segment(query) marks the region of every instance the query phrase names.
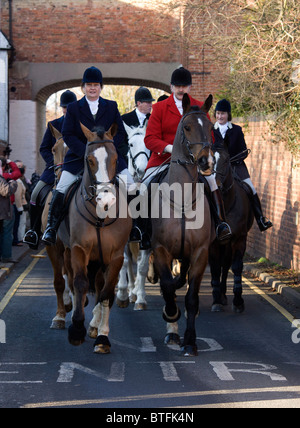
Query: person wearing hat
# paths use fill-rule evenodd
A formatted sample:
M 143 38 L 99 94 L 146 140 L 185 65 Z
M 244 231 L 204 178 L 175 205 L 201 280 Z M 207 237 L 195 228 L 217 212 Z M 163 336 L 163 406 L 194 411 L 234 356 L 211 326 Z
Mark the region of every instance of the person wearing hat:
M 114 143 L 118 153 L 118 172 L 127 176 L 127 181 L 129 185 L 134 183 L 123 157 L 119 154 L 118 149 L 119 144 L 126 138 L 126 132 L 116 102 L 102 98 L 100 95 L 103 87 L 103 79 L 101 71 L 95 67 L 91 67 L 85 70 L 82 81 L 82 88 L 84 95 L 80 100 L 69 105 L 62 130 L 63 138 L 69 149 L 66 155 L 61 177 L 56 189 L 53 194 L 48 217 L 48 223 L 42 239 L 46 245 L 51 245 L 56 243 L 56 236 L 59 225 L 61 221 L 61 215 L 63 206 L 64 196 L 69 188 L 78 178 L 84 167 L 84 156 L 86 148 L 87 140 L 81 128 L 81 123 L 90 130 L 100 126 L 107 130 L 111 127 L 113 123 L 117 123 L 118 127 L 118 131 L 114 138 Z
M 144 87 L 141 87 L 136 90 L 135 95 L 135 109 L 128 113 L 123 114 L 122 117 L 123 122 L 128 126 L 132 128 L 136 128 L 140 126 L 144 126 L 147 119 L 149 119 L 151 113 L 153 101 L 155 101 L 149 89 Z M 127 154 L 129 149 L 128 142 L 128 138 L 126 138 L 123 144 L 119 148 L 119 149 L 124 158 L 127 159 Z
M 50 186 L 53 187 L 55 181 L 54 164 L 54 159 L 52 149 L 56 142 L 56 140 L 50 129 L 50 123 L 61 133 L 66 114 L 68 105 L 78 100 L 74 92 L 67 90 L 62 93 L 60 99 L 60 106 L 62 109 L 63 115 L 59 118 L 49 122 L 40 147 L 40 153 L 46 164 L 46 167 L 33 191 L 30 201 L 30 221 L 31 227 L 24 236 L 23 242 L 29 245 L 33 249 L 37 249 L 39 240 L 41 225 L 41 215 L 43 207 L 37 204 L 37 200 L 43 189 Z
M 215 146 L 224 144 L 225 136 L 228 143 L 229 156 L 232 158 L 238 159 L 232 162 L 232 166 L 240 179 L 248 184 L 252 191 L 252 197 L 250 198 L 257 223 L 261 231 L 265 231 L 273 226 L 272 222 L 265 218 L 262 211 L 261 203 L 251 179 L 246 165 L 244 161 L 248 157 L 248 152 L 243 132 L 241 127 L 232 123 L 231 105 L 229 101 L 224 98 L 217 103 L 215 110 L 215 114 L 216 122 L 214 126 L 214 136 L 215 140 L 214 144 Z
M 189 70 L 179 66 L 172 74 L 171 79 L 171 89 L 172 95 L 168 98 L 155 104 L 146 130 L 145 142 L 146 146 L 152 153 L 149 161 L 143 183 L 148 184 L 154 178 L 156 171 L 161 172 L 169 166 L 168 160 L 170 160 L 174 141 L 178 126 L 183 116 L 183 109 L 182 102 L 184 94 L 189 94 L 192 86 L 192 76 Z M 226 222 L 224 206 L 220 191 L 216 183 L 214 175 L 206 177 L 212 193 L 212 201 L 215 206 L 217 215 L 215 215 L 217 237 L 220 241 L 228 239 L 232 236 L 230 227 Z M 191 105 L 202 107 L 203 103 L 193 98 L 189 95 Z M 162 168 L 157 168 L 163 164 Z

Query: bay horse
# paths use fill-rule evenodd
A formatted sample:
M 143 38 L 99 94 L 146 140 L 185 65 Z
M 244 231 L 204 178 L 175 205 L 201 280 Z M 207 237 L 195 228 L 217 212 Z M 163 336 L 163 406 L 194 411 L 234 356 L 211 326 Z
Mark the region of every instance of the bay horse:
M 197 356 L 196 333 L 195 322 L 199 309 L 199 291 L 204 272 L 208 262 L 209 248 L 215 234 L 212 225 L 209 203 L 204 193 L 198 195 L 199 173 L 210 175 L 213 168 L 213 158 L 211 150 L 212 134 L 212 124 L 207 116 L 212 104 L 212 95 L 207 98 L 202 108 L 191 106 L 189 97 L 186 93 L 183 98 L 183 116 L 179 124 L 173 145 L 170 167 L 166 176 L 159 185 L 158 192 L 162 185 L 174 186 L 174 198 L 176 190 L 182 191 L 183 201 L 178 201 L 179 209 L 175 206 L 175 202 L 169 198 L 170 216 L 163 216 L 160 212 L 157 218 L 152 218 L 152 246 L 154 254 L 155 269 L 159 276 L 161 289 L 165 304 L 163 311 L 163 317 L 167 324 L 167 333 L 165 344 L 171 341 L 180 342 L 177 323 L 181 315 L 176 302 L 176 290 L 186 283 L 186 276 L 188 272 L 188 288 L 185 298 L 185 305 L 187 321 L 182 348 L 183 356 Z M 195 222 L 194 227 L 188 226 L 187 219 L 198 203 L 202 210 L 202 224 Z M 171 271 L 171 266 L 173 259 L 180 259 L 182 262 L 179 280 L 173 278 Z M 160 211 L 163 207 L 163 202 L 168 198 L 159 194 L 159 201 Z M 188 198 L 191 202 L 185 205 L 185 197 L 190 192 Z M 151 198 L 158 196 L 152 193 Z M 187 191 L 188 187 L 193 190 Z
M 92 132 L 81 124 L 82 129 L 88 141 L 84 158 L 84 171 L 81 183 L 76 190 L 69 207 L 69 211 L 59 229 L 58 235 L 65 247 L 64 259 L 74 303 L 72 322 L 69 328 L 69 341 L 72 345 L 77 346 L 83 343 L 86 335 L 84 308 L 90 284 L 95 286 L 96 298 L 92 321 L 90 322 L 89 333 L 90 337 L 95 338 L 94 352 L 101 354 L 109 353 L 111 346 L 109 339 L 109 314 L 114 301 L 115 289 L 124 258 L 124 249 L 129 237 L 132 225 L 132 219 L 127 215 L 118 216 L 120 203 L 127 208 L 127 195 L 117 191 L 117 162 L 118 156 L 113 142 L 113 138 L 117 131 L 117 125 L 113 124 L 108 132 L 100 129 L 96 132 Z
M 215 169 L 217 182 L 220 186 L 225 208 L 227 221 L 231 228 L 232 232 L 232 237 L 230 241 L 224 244 L 215 239 L 210 248 L 209 261 L 211 273 L 211 282 L 213 290 L 213 297 L 212 312 L 218 312 L 223 311 L 223 306 L 227 304 L 227 281 L 229 269 L 232 269 L 234 276 L 234 285 L 233 290 L 234 296 L 232 306 L 234 313 L 242 313 L 245 309 L 244 299 L 242 297 L 243 290 L 242 285 L 243 260 L 246 249 L 247 239 L 247 235 L 253 224 L 254 216 L 250 200 L 248 194 L 252 193 L 251 188 L 247 189 L 247 185 L 241 182 L 237 177 L 235 178 L 231 165 L 228 147 L 228 139 L 225 138 L 224 144 L 214 148 L 216 163 Z
M 57 299 L 57 309 L 56 314 L 51 323 L 51 329 L 65 329 L 65 322 L 66 314 L 72 310 L 72 302 L 68 285 L 68 281 L 64 264 L 64 245 L 58 237 L 56 244 L 51 246 L 46 246 L 46 250 L 52 266 L 54 278 L 54 287 Z M 49 122 L 49 126 L 52 134 L 56 140 L 56 142 L 52 149 L 54 159 L 55 171 L 55 183 L 57 184 L 60 179 L 64 158 L 68 150 L 68 148 L 64 142 L 62 134 Z M 42 230 L 45 230 L 47 223 L 49 208 L 52 197 L 52 192 L 50 192 L 46 200 L 42 215 Z
M 120 308 L 124 308 L 128 307 L 129 303 L 134 303 L 134 310 L 138 311 L 145 310 L 147 307 L 145 284 L 149 268 L 149 257 L 152 250 L 139 250 L 139 243 L 131 242 L 125 246 L 124 261 L 119 277 L 117 297 L 116 303 Z M 147 125 L 147 121 L 143 126 L 135 127 L 130 127 L 123 121 L 128 137 L 128 143 L 129 147 L 128 156 L 128 169 L 135 182 L 140 182 L 144 176 L 148 161 L 150 157 L 150 150 L 146 148 L 144 141 Z M 135 261 L 137 264 L 137 273 L 135 278 L 133 264 Z

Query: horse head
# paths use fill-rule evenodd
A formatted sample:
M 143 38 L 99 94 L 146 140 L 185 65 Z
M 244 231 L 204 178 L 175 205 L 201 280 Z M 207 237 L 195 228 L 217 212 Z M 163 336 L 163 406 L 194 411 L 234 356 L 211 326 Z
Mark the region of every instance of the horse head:
M 212 132 L 213 126 L 207 116 L 207 114 L 211 107 L 213 98 L 212 95 L 209 95 L 202 107 L 195 106 L 191 106 L 189 97 L 186 93 L 183 98 L 183 117 L 181 121 L 182 127 L 182 143 L 185 147 L 186 156 L 190 163 L 198 165 L 201 174 L 206 175 L 211 175 L 214 165 L 213 155 L 211 150 L 212 136 Z
M 117 132 L 117 124 L 114 123 L 108 131 L 106 131 L 102 128 L 97 128 L 95 131 L 91 131 L 82 124 L 81 125 L 82 130 L 86 137 L 88 142 L 85 155 L 85 169 L 83 181 L 84 181 L 86 186 L 88 186 L 96 200 L 97 206 L 97 213 L 99 217 L 103 218 L 109 209 L 116 204 L 115 185 L 117 170 L 117 164 L 118 156 L 114 145 L 113 138 Z
M 144 141 L 145 136 L 146 132 L 147 124 L 146 122 L 145 125 L 137 127 L 131 127 L 127 125 L 124 121 L 123 123 L 128 136 L 128 143 L 129 147 L 128 156 L 128 169 L 131 174 L 137 181 L 141 181 L 145 173 L 146 168 L 150 157 L 150 150 L 146 148 Z

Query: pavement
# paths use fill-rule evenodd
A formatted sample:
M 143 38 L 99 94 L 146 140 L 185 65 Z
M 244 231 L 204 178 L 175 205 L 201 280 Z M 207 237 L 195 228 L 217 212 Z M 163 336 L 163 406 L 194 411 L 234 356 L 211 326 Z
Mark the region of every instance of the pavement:
M 268 285 L 275 291 L 296 306 L 300 308 L 300 293 L 296 291 L 291 287 L 281 282 L 279 278 L 274 277 L 260 269 L 256 266 L 250 263 L 244 263 L 244 272 L 247 272 L 253 275 L 264 283 Z M 31 254 L 34 256 L 38 254 L 41 251 L 42 247 L 41 245 L 38 251 L 30 250 L 26 244 L 24 244 L 20 247 L 12 247 L 12 259 L 18 262 L 22 260 L 26 255 Z M 7 278 L 14 267 L 15 267 L 16 263 L 0 263 L 0 283 Z

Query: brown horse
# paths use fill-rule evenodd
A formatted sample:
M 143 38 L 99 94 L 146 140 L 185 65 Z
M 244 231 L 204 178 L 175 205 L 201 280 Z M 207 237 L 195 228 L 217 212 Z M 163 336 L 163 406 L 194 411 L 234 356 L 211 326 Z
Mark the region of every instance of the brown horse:
M 66 313 L 72 311 L 72 301 L 69 294 L 69 289 L 67 285 L 67 278 L 66 271 L 64 267 L 64 247 L 60 239 L 58 239 L 56 245 L 52 246 L 46 246 L 47 253 L 52 265 L 54 277 L 54 287 L 57 298 L 57 311 L 55 316 L 52 320 L 51 329 L 65 329 L 65 321 Z M 52 152 L 54 157 L 56 184 L 59 180 L 61 175 L 62 165 L 68 148 L 65 144 L 61 133 L 49 122 L 50 129 L 56 141 L 55 145 L 53 147 Z M 42 214 L 42 229 L 45 230 L 47 223 L 49 208 L 52 197 L 52 192 L 50 192 L 46 200 L 45 207 Z
M 185 299 L 185 306 L 187 318 L 187 324 L 182 347 L 185 356 L 197 356 L 195 320 L 199 310 L 199 299 L 198 295 L 203 275 L 208 261 L 209 247 L 215 235 L 212 226 L 209 204 L 203 192 L 199 194 L 199 171 L 209 175 L 213 167 L 213 157 L 210 149 L 212 136 L 212 124 L 207 117 L 206 113 L 210 110 L 212 103 L 212 96 L 210 95 L 201 109 L 197 107 L 191 107 L 189 97 L 185 94 L 183 101 L 184 115 L 179 124 L 173 146 L 170 169 L 157 191 L 160 195 L 159 202 L 160 210 L 164 209 L 164 203 L 169 202 L 170 216 L 159 214 L 156 219 L 152 217 L 152 246 L 154 253 L 155 270 L 160 275 L 160 283 L 165 305 L 163 312 L 163 318 L 168 324 L 168 334 L 165 341 L 167 343 L 171 341 L 180 342 L 177 332 L 177 322 L 180 317 L 180 311 L 176 303 L 176 290 L 185 284 L 188 271 L 188 289 Z M 181 272 L 179 280 L 174 280 L 170 269 L 173 258 L 182 260 Z M 160 190 L 165 183 L 174 189 L 174 200 L 167 196 Z M 201 214 L 201 221 L 189 222 L 195 212 Z M 182 194 L 178 200 L 178 193 Z M 154 195 L 152 194 L 152 205 Z
M 72 319 L 72 324 L 69 328 L 69 340 L 71 344 L 76 345 L 83 343 L 86 333 L 84 307 L 89 289 L 89 284 L 94 284 L 96 293 L 96 303 L 93 312 L 93 318 L 90 324 L 89 335 L 96 339 L 93 352 L 100 353 L 109 353 L 111 345 L 108 338 L 109 330 L 109 313 L 114 301 L 115 287 L 118 281 L 118 276 L 124 260 L 124 249 L 129 237 L 132 225 L 132 219 L 128 216 L 119 216 L 116 208 L 125 203 L 127 210 L 127 202 L 126 195 L 116 191 L 117 174 L 117 153 L 113 141 L 113 137 L 117 130 L 115 125 L 108 131 L 91 132 L 82 125 L 82 129 L 88 141 L 86 148 L 84 173 L 81 184 L 77 189 L 69 207 L 69 212 L 59 228 L 58 235 L 65 246 L 65 264 L 68 274 L 70 288 L 74 296 L 74 307 Z M 114 210 L 115 216 L 111 215 Z
M 209 263 L 211 271 L 213 292 L 213 299 L 212 312 L 219 312 L 223 310 L 223 305 L 227 305 L 227 299 L 226 295 L 227 287 L 227 279 L 229 270 L 231 267 L 234 274 L 234 289 L 233 310 L 237 313 L 242 313 L 245 308 L 244 301 L 242 297 L 242 282 L 243 260 L 246 249 L 247 239 L 247 235 L 253 224 L 254 216 L 251 206 L 251 202 L 247 193 L 247 185 L 234 178 L 233 171 L 231 167 L 230 158 L 228 150 L 227 142 L 225 139 L 225 144 L 218 147 L 214 147 L 216 162 L 216 178 L 220 185 L 224 203 L 227 219 L 232 231 L 232 237 L 230 241 L 224 245 L 215 239 L 210 249 Z M 252 195 L 252 191 L 249 187 L 248 192 Z

